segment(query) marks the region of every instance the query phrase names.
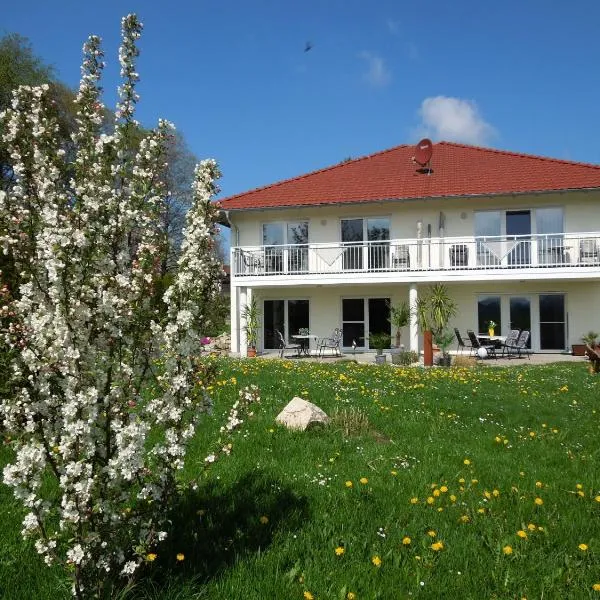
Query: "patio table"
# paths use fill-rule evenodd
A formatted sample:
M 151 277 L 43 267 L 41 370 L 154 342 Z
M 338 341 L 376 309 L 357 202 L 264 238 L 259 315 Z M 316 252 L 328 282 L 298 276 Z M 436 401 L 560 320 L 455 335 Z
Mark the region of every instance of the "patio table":
M 299 351 L 299 356 L 303 355 L 306 356 L 310 356 L 310 339 L 318 339 L 318 336 L 313 334 L 299 334 L 297 335 L 292 335 L 291 337 L 299 341 L 301 347 Z
M 506 340 L 506 336 L 491 336 L 483 334 L 478 334 L 477 337 L 479 340 L 485 344 L 493 344 L 495 348 L 501 348 L 503 344 L 504 344 Z

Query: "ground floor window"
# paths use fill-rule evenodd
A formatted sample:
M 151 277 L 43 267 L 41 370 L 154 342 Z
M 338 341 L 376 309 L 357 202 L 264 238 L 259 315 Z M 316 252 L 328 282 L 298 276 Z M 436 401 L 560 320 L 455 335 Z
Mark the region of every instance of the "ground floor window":
M 342 303 L 342 347 L 351 348 L 355 344 L 357 348 L 368 348 L 368 339 L 369 333 L 385 333 L 390 335 L 391 327 L 389 319 L 390 313 L 390 298 L 343 298 Z
M 292 341 L 291 336 L 299 333 L 299 329 L 309 329 L 309 300 L 305 299 L 292 300 L 265 300 L 263 308 L 263 337 L 265 349 L 278 349 L 280 345 L 277 331 L 280 331 L 287 341 Z
M 540 350 L 563 349 L 566 345 L 565 300 L 564 295 L 560 294 L 542 294 L 539 296 Z

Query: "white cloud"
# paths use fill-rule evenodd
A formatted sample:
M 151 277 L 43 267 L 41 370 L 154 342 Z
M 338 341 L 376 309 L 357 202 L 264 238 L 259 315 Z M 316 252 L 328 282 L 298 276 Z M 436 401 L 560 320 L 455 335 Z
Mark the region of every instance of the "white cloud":
M 478 145 L 488 144 L 497 134 L 495 128 L 483 119 L 475 102 L 453 97 L 438 96 L 424 99 L 418 112 L 422 121 L 417 131 L 418 135 L 431 137 L 435 139 L 468 143 Z
M 391 74 L 385 64 L 383 58 L 373 53 L 364 51 L 366 52 L 360 52 L 359 57 L 367 62 L 367 70 L 363 75 L 363 79 L 370 84 L 377 87 L 383 87 L 390 83 L 391 79 Z

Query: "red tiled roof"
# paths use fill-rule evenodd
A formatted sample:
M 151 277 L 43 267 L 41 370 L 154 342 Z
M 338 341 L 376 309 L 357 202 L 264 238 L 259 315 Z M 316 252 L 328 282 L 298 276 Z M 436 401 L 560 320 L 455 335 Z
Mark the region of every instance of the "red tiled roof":
M 431 162 L 432 174 L 419 173 L 413 159 L 415 146 L 404 145 L 229 197 L 220 201 L 222 208 L 228 210 L 362 202 L 392 199 L 410 199 L 455 196 L 489 195 L 574 189 L 600 188 L 600 166 L 447 142 L 434 143 Z

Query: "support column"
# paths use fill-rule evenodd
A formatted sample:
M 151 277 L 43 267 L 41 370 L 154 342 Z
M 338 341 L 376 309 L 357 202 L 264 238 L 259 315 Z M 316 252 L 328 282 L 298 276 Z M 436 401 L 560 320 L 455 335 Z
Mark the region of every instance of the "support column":
M 230 337 L 230 351 L 233 353 L 239 354 L 240 350 L 240 314 L 239 291 L 239 286 L 232 286 L 230 290 L 230 328 L 231 332 Z
M 242 312 L 248 301 L 247 292 L 248 288 L 242 285 L 239 289 L 239 327 L 238 334 L 239 338 L 238 349 L 240 357 L 245 357 L 247 350 L 247 341 L 245 328 L 246 320 L 242 316 Z
M 409 348 L 410 350 L 418 353 L 419 349 L 418 330 L 418 326 L 416 314 L 418 296 L 417 285 L 415 284 L 411 284 L 409 290 L 409 304 L 410 312 L 409 335 Z

